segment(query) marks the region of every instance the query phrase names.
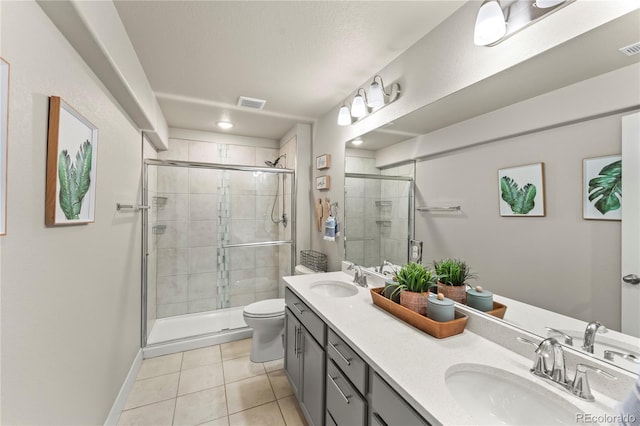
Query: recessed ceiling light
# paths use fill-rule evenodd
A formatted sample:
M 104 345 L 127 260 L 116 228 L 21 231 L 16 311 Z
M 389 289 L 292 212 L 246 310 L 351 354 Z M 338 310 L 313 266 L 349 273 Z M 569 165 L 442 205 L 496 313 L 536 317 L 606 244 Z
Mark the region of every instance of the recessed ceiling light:
M 352 145 L 359 146 L 357 145 L 361 145 L 364 141 L 360 138 L 356 138 L 358 139 L 355 139 L 351 141 Z
M 234 125 L 234 124 L 230 122 L 224 121 L 220 121 L 216 123 L 218 127 L 224 129 L 229 129 L 235 126 Z

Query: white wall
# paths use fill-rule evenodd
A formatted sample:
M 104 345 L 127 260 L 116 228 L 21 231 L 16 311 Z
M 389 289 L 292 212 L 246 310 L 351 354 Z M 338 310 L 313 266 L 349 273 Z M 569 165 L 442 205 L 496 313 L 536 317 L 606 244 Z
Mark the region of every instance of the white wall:
M 139 348 L 140 336 L 140 306 L 141 222 L 139 213 L 118 213 L 115 209 L 116 202 L 136 203 L 140 198 L 141 135 L 121 111 L 109 94 L 35 2 L 2 2 L 2 54 L 11 64 L 11 84 L 8 181 L 8 234 L 0 240 L 2 251 L 2 424 L 103 424 Z M 52 95 L 60 96 L 99 128 L 95 224 L 48 228 L 44 227 L 45 167 L 47 140 L 48 98 Z

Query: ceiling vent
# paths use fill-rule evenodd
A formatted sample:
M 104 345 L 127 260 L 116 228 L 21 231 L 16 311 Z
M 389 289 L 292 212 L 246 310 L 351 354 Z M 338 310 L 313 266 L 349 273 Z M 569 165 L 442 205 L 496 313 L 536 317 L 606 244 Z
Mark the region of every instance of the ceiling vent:
M 238 100 L 238 106 L 248 108 L 262 110 L 264 107 L 267 101 L 259 99 L 240 96 Z
M 628 56 L 631 56 L 640 53 L 640 42 L 629 45 L 619 49 L 621 52 Z

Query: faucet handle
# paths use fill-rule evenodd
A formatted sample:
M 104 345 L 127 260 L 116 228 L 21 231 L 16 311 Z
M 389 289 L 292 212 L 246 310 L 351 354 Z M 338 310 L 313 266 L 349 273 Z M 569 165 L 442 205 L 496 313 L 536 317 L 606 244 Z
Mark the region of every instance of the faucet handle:
M 559 335 L 563 337 L 564 339 L 564 343 L 571 346 L 573 345 L 573 338 L 567 334 L 557 329 L 549 327 L 545 327 L 545 329 L 551 333 L 554 333 Z
M 611 350 L 605 350 L 604 353 L 604 358 L 607 360 L 612 361 L 614 360 L 614 356 L 618 356 L 624 359 L 632 362 L 638 364 L 640 364 L 640 358 L 637 356 L 629 353 L 625 353 Z
M 594 401 L 595 398 L 593 397 L 588 380 L 587 371 L 590 370 L 595 372 L 610 380 L 616 380 L 616 377 L 605 371 L 587 364 L 576 364 L 576 371 L 574 379 L 568 389 L 575 395 L 582 399 L 589 401 Z
M 536 358 L 535 358 L 533 367 L 530 370 L 533 374 L 544 377 L 550 377 L 551 369 L 547 367 L 547 364 L 545 354 L 540 353 L 538 349 L 542 343 L 538 344 L 528 339 L 518 336 L 517 340 L 525 344 L 529 344 L 535 348 L 535 352 Z

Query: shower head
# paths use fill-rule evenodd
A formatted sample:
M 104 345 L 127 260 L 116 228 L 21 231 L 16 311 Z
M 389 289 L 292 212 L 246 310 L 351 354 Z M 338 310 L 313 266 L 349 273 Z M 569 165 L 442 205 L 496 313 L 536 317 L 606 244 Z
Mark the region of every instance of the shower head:
M 286 158 L 286 154 L 283 154 L 274 160 L 273 162 L 268 160 L 264 162 L 269 167 L 277 167 L 278 164 L 281 158 Z

